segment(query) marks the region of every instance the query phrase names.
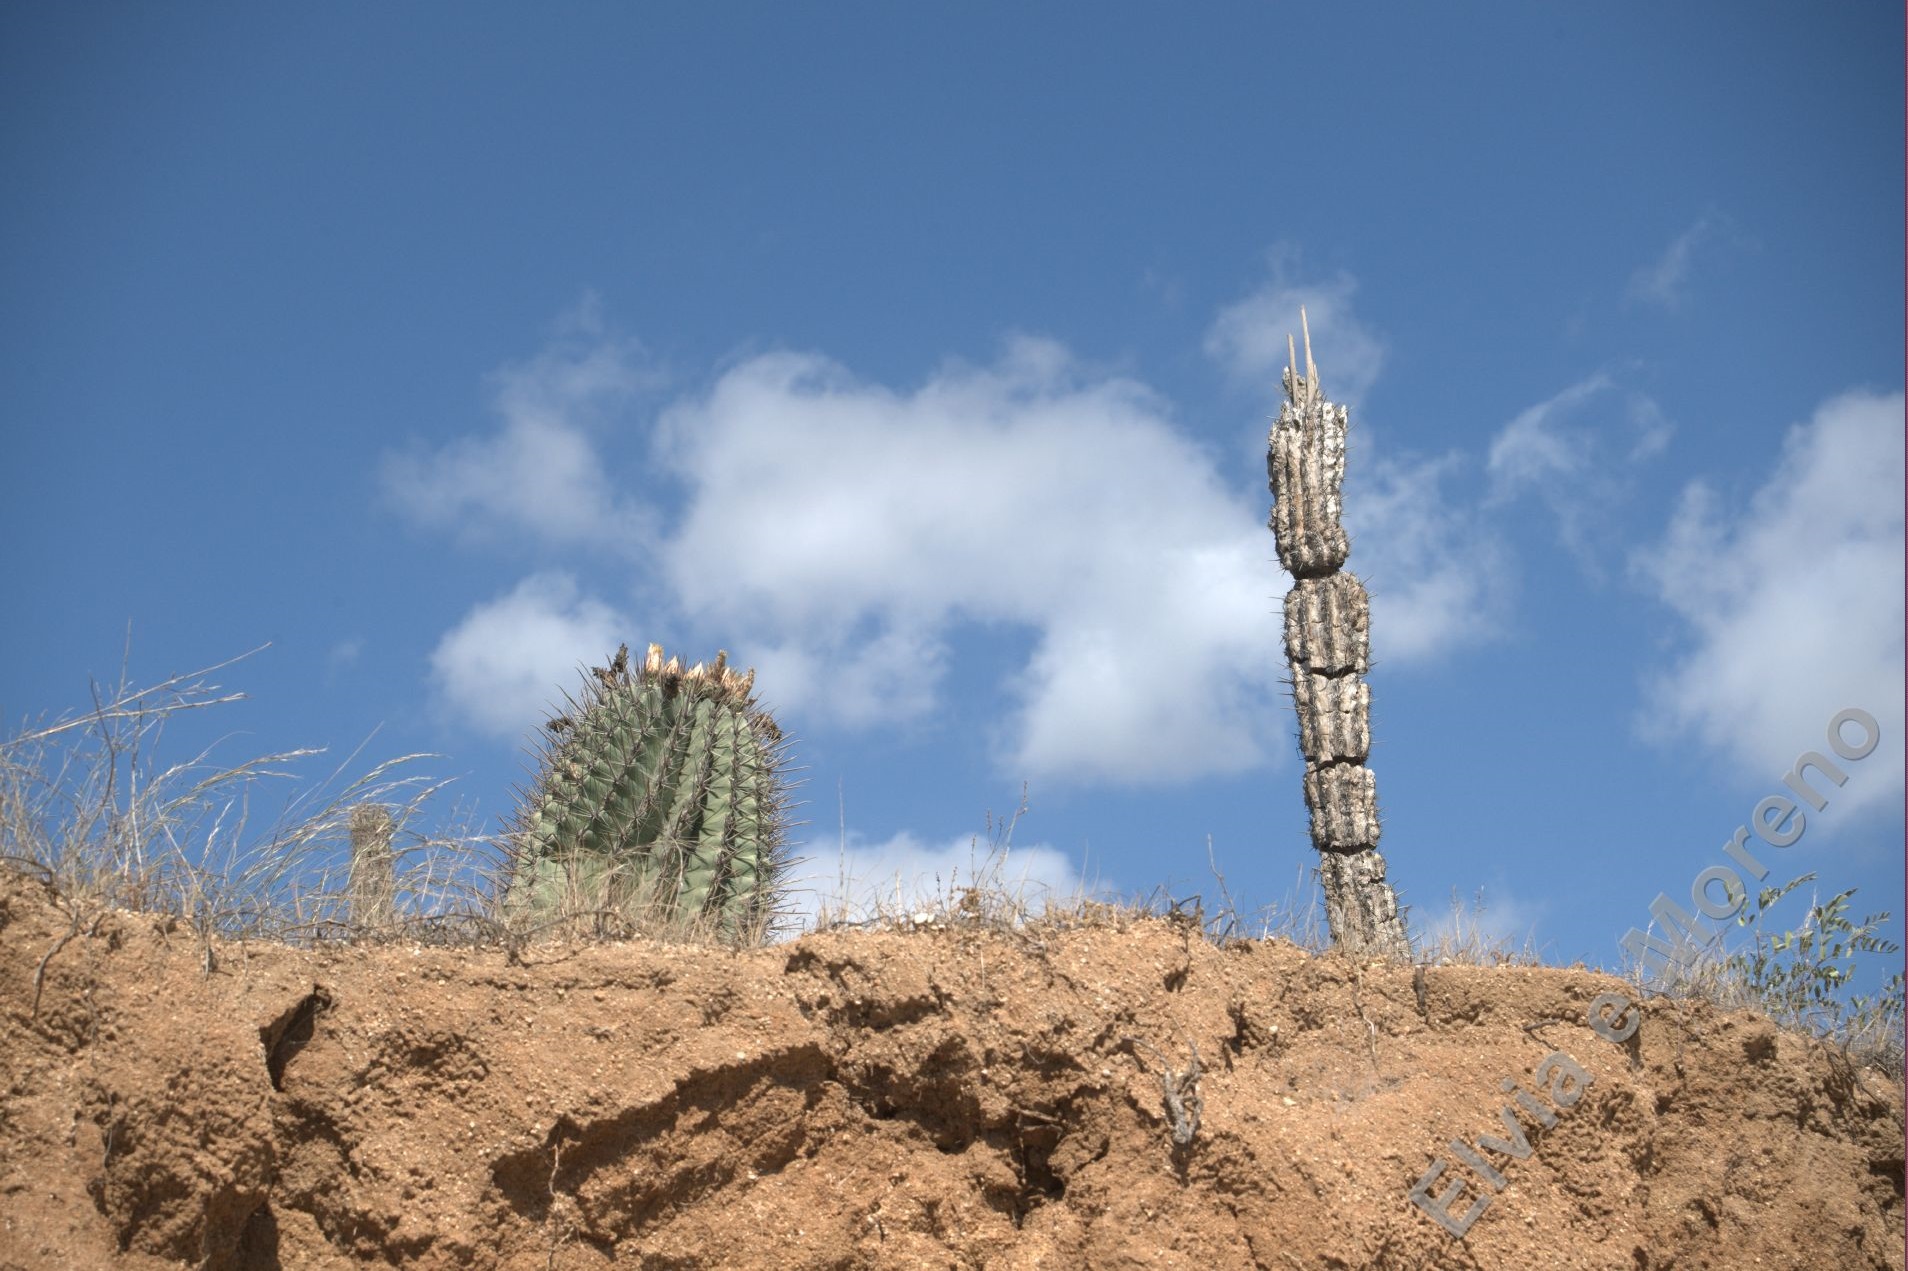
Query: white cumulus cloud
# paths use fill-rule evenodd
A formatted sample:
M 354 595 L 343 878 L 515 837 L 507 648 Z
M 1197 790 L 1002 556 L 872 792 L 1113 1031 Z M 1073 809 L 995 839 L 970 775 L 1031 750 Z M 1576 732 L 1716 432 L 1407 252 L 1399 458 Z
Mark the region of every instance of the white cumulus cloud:
M 613 554 L 634 554 L 653 536 L 653 520 L 645 508 L 617 492 L 594 437 L 606 421 L 659 378 L 644 367 L 640 345 L 607 336 L 589 302 L 565 319 L 563 333 L 535 359 L 503 369 L 492 377 L 493 402 L 502 425 L 489 436 L 457 438 L 435 449 L 419 445 L 383 456 L 378 476 L 385 498 L 395 509 L 425 525 L 451 530 L 473 541 L 495 542 L 526 534 L 543 543 L 593 546 Z
M 1746 778 L 1776 786 L 1803 750 L 1824 750 L 1827 721 L 1846 707 L 1867 710 L 1881 722 L 1882 746 L 1863 761 L 1833 802 L 1843 808 L 1898 802 L 1902 792 L 1904 399 L 1901 393 L 1850 392 L 1823 403 L 1808 422 L 1792 426 L 1765 483 L 1739 507 L 1729 507 L 1701 481 L 1686 487 L 1663 541 L 1633 556 L 1632 570 L 1686 626 L 1688 649 L 1651 677 L 1639 729 L 1659 741 L 1690 733 L 1738 766 Z
M 1587 570 L 1600 575 L 1593 539 L 1609 537 L 1622 520 L 1617 514 L 1634 489 L 1634 468 L 1663 450 L 1673 429 L 1648 395 L 1621 389 L 1607 373 L 1599 372 L 1518 413 L 1492 440 L 1485 463 L 1490 486 L 1485 506 L 1500 505 L 1528 495 L 1542 503 L 1555 518 L 1559 540 Z
M 566 553 L 612 529 L 632 544 L 622 595 L 756 668 L 759 698 L 786 722 L 857 729 L 932 724 L 965 633 L 985 627 L 1027 636 L 1024 659 L 986 672 L 1004 695 L 985 740 L 1002 772 L 1016 781 L 1161 784 L 1242 771 L 1289 750 L 1280 611 L 1286 585 L 1261 499 L 1242 495 L 1213 451 L 1176 422 L 1171 404 L 1137 380 L 1080 362 L 1055 340 L 1018 335 L 987 365 L 950 361 L 909 389 L 869 382 L 820 354 L 777 351 L 736 360 L 701 390 L 672 399 L 640 434 L 614 428 L 646 385 L 639 351 L 598 331 L 591 340 L 570 340 L 498 379 L 502 432 L 387 462 L 387 477 L 422 519 L 495 525 L 545 553 Z M 1449 461 L 1366 461 L 1353 462 L 1356 568 L 1372 582 L 1385 657 L 1422 658 L 1485 635 L 1501 588 L 1502 559 L 1439 489 Z M 577 667 L 638 636 L 564 573 L 543 573 L 472 611 L 441 643 L 432 663 L 440 700 L 490 732 L 519 730 Z M 1328 328 L 1356 333 L 1344 280 L 1317 292 Z M 624 466 L 639 478 L 617 493 L 605 475 L 619 435 L 648 444 Z M 1347 338 L 1331 347 L 1352 350 L 1373 371 L 1376 343 Z
M 1690 263 L 1696 255 L 1696 249 L 1713 236 L 1723 221 L 1712 212 L 1707 212 L 1670 242 L 1663 254 L 1631 275 L 1623 297 L 1630 302 L 1645 302 L 1672 310 L 1689 298 L 1689 279 Z
M 1467 465 L 1461 455 L 1449 454 L 1434 458 L 1362 456 L 1348 463 L 1345 500 L 1347 529 L 1354 546 L 1347 567 L 1364 581 L 1371 598 L 1373 658 L 1394 665 L 1433 660 L 1448 651 L 1493 639 L 1502 629 L 1512 601 L 1511 559 L 1495 529 L 1443 489 Z
M 792 850 L 801 861 L 789 875 L 790 913 L 809 924 L 824 907 L 833 916 L 859 921 L 878 913 L 896 915 L 941 909 L 958 899 L 963 888 L 979 883 L 990 893 L 1018 894 L 1031 914 L 1041 913 L 1049 901 L 1058 904 L 1082 895 L 1107 895 L 1108 885 L 1084 878 L 1065 854 L 1048 845 L 1013 846 L 998 854 L 976 835 L 932 843 L 904 830 L 881 842 L 872 842 L 852 831 L 842 840 L 815 839 Z
M 527 577 L 507 594 L 476 606 L 440 640 L 430 656 L 431 680 L 439 701 L 461 720 L 493 736 L 518 740 L 561 705 L 561 693 L 580 687 L 579 668 L 603 663 L 627 637 L 627 621 L 607 604 L 580 593 L 577 582 L 565 573 L 543 573 Z
M 1268 278 L 1248 294 L 1220 312 L 1207 332 L 1204 350 L 1238 382 L 1276 401 L 1280 392 L 1280 375 L 1288 360 L 1288 339 L 1302 341 L 1300 312 L 1303 307 L 1324 392 L 1333 401 L 1356 407 L 1366 398 L 1383 362 L 1384 348 L 1378 336 L 1351 312 L 1356 280 L 1342 272 L 1326 280 L 1298 281 L 1296 251 L 1283 245 L 1268 253 Z M 1300 342 L 1295 353 L 1302 363 L 1305 353 Z
M 764 669 L 760 682 L 780 707 L 860 725 L 917 718 L 934 708 L 952 631 L 959 622 L 1008 623 L 1036 631 L 1035 654 L 1010 682 L 1018 705 L 1002 739 L 1002 761 L 1014 776 L 1161 781 L 1258 763 L 1279 650 L 1275 603 L 1284 586 L 1260 510 L 1228 491 L 1208 454 L 1173 426 L 1167 404 L 1136 381 L 1083 373 L 1057 343 L 1020 337 L 993 367 L 950 364 L 909 394 L 862 382 L 823 357 L 786 353 L 759 356 L 728 370 L 704 397 L 675 403 L 661 420 L 659 456 L 687 490 L 687 503 L 662 551 L 672 595 L 695 622 L 733 632 L 738 657 Z

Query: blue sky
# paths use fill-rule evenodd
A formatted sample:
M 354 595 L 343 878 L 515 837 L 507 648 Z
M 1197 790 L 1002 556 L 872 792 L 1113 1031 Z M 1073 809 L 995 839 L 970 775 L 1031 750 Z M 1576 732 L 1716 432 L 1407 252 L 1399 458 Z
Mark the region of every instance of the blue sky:
M 1883 735 L 1792 848 L 1766 851 L 1774 883 L 1808 870 L 1901 921 L 1903 808 L 1902 12 L 1897 5 L 1681 6 L 600 5 L 6 5 L 0 17 L 0 371 L 13 615 L 0 636 L 0 710 L 9 726 L 85 704 L 89 677 L 115 679 L 130 622 L 132 677 L 145 683 L 272 643 L 220 677 L 251 700 L 173 728 L 179 759 L 216 737 L 229 761 L 298 745 L 374 760 L 420 750 L 491 829 L 507 816 L 543 709 L 621 641 L 751 664 L 803 767 L 801 844 L 833 879 L 844 820 L 853 874 L 968 867 L 972 837 L 1030 788 L 1011 869 L 1064 888 L 1082 867 L 1119 891 L 1212 892 L 1207 841 L 1242 905 L 1282 900 L 1311 861 L 1285 670 L 1263 454 L 1286 337 L 1306 305 L 1326 393 L 1353 410 L 1346 516 L 1373 605 L 1375 767 L 1392 879 L 1423 929 L 1482 887 L 1492 928 L 1606 966 L 1660 890 L 1679 898 L 1842 708 L 1871 711 Z

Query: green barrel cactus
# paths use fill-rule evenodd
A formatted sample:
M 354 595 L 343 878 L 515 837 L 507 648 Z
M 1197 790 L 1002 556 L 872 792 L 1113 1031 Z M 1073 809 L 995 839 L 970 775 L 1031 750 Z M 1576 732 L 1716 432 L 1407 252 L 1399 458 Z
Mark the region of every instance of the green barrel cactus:
M 607 667 L 593 668 L 581 700 L 545 725 L 549 735 L 535 785 L 522 804 L 514 834 L 507 910 L 532 922 L 609 911 L 631 915 L 642 931 L 678 930 L 699 924 L 728 940 L 760 939 L 780 910 L 786 813 L 782 734 L 770 715 L 753 701 L 753 670 L 737 674 L 721 651 L 713 664 L 685 668 L 652 643 L 641 667 L 632 672 L 625 644 Z

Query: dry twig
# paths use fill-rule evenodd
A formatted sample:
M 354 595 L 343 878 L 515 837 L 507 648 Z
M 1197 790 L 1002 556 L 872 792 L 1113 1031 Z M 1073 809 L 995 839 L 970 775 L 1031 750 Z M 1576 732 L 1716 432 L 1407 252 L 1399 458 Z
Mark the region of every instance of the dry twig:
M 1201 1067 L 1195 1042 L 1187 1038 L 1191 1054 L 1191 1064 L 1183 1070 L 1174 1070 L 1165 1055 L 1146 1041 L 1130 1036 L 1122 1039 L 1130 1045 L 1145 1047 L 1161 1066 L 1162 1091 L 1175 1150 L 1183 1150 L 1191 1144 L 1198 1130 L 1204 1101 L 1199 1090 Z

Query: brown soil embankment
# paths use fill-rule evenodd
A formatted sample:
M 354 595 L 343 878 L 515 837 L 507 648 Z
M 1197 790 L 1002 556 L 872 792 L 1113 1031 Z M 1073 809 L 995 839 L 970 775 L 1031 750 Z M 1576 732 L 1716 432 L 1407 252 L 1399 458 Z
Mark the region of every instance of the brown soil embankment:
M 0 870 L 0 1268 L 573 1268 L 1126 1267 L 1247 1268 L 1903 1268 L 1902 1089 L 1752 1015 L 1651 1000 L 1632 1039 L 1612 1043 L 1586 1024 L 1592 1001 L 1623 983 L 1589 971 L 1536 968 L 1364 968 L 1274 942 L 1215 948 L 1186 926 L 1149 918 L 1019 934 L 932 923 L 910 932 L 833 932 L 743 953 L 639 943 L 505 952 L 403 945 L 305 950 L 259 944 L 204 947 L 176 922 L 118 911 L 74 924 L 41 883 Z M 1456 1239 L 1409 1197 L 1436 1157 L 1445 1163 L 1428 1196 L 1460 1181 L 1455 1216 L 1486 1195 L 1489 1207 Z

